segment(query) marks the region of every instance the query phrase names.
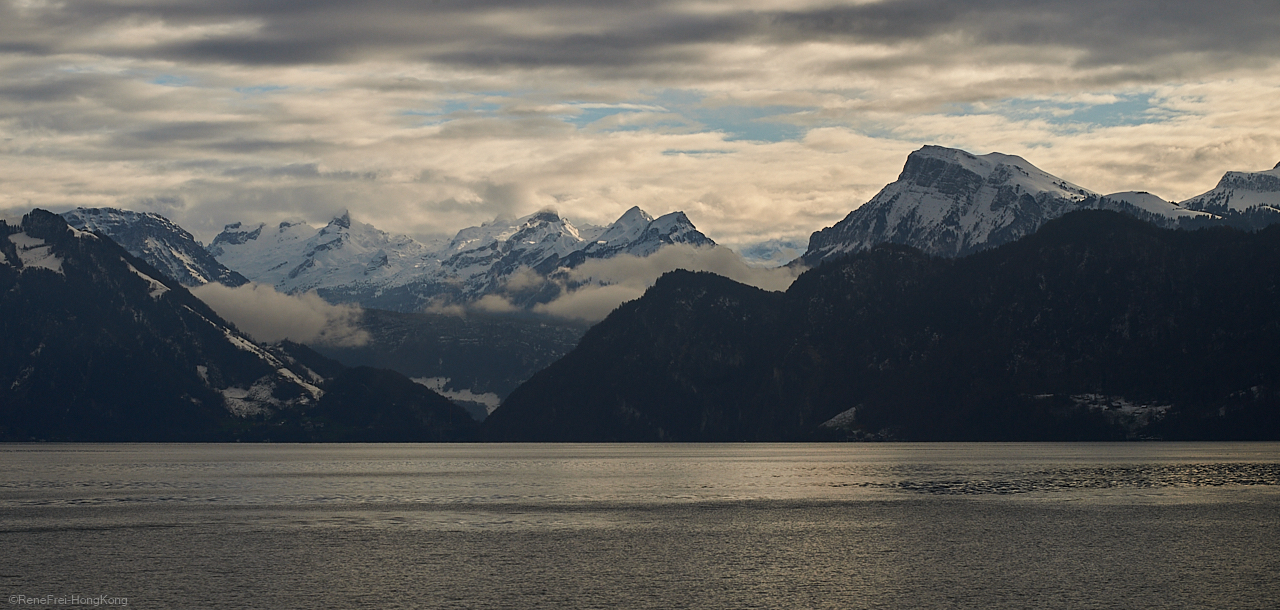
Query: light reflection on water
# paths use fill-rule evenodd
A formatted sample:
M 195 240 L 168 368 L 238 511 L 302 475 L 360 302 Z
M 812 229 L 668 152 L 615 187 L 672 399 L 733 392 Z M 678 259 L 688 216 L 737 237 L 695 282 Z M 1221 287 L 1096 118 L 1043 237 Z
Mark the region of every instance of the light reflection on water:
M 1 448 L 0 506 L 177 502 L 246 505 L 278 504 L 389 503 L 465 504 L 624 502 L 649 503 L 760 500 L 838 500 L 883 497 L 883 492 L 971 495 L 1136 489 L 1170 492 L 1208 487 L 1280 486 L 1280 445 L 1261 443 L 1145 444 L 635 445 L 11 445 Z
M 458 608 L 1029 607 L 1264 607 L 1280 595 L 1280 443 L 1137 443 L 1131 444 L 621 445 L 0 445 L 0 544 L 8 552 L 0 567 L 0 594 L 90 590 L 132 598 L 133 607 L 454 607 Z

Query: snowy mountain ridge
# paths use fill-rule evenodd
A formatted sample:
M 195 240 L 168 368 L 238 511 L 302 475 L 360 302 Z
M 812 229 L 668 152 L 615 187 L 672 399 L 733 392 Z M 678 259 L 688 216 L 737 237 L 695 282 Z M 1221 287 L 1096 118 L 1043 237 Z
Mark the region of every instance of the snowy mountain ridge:
M 1104 196 L 1042 171 L 1021 157 L 997 153 L 978 155 L 939 146 L 926 146 L 910 154 L 898 179 L 831 227 L 813 233 L 806 253 L 795 264 L 814 266 L 824 260 L 867 249 L 884 242 L 910 245 L 935 256 L 958 257 L 1019 239 L 1036 231 L 1046 221 L 1080 209 L 1105 209 L 1119 211 L 1165 227 L 1179 227 L 1186 221 L 1201 222 L 1219 220 L 1223 211 L 1280 200 L 1280 168 L 1261 173 L 1229 172 L 1215 190 L 1178 205 L 1144 192 L 1123 192 Z
M 190 233 L 163 216 L 153 213 L 143 213 L 111 208 L 79 208 L 61 215 L 73 229 L 106 234 L 133 255 L 146 260 L 169 277 L 188 287 L 192 287 L 214 282 L 229 286 L 238 286 L 249 282 L 246 278 L 218 262 Z
M 352 219 L 344 212 L 319 230 L 300 222 L 284 222 L 277 226 L 228 224 L 207 249 L 221 263 L 258 282 L 272 285 L 281 292 L 292 293 L 315 290 L 331 302 L 355 302 L 367 306 L 400 311 L 417 311 L 435 301 L 470 302 L 502 290 L 529 270 L 544 278 L 561 269 L 573 267 L 588 259 L 608 258 L 622 254 L 647 256 L 667 244 L 683 243 L 698 246 L 714 246 L 714 242 L 698 231 L 683 213 L 675 212 L 655 219 L 636 206 L 606 227 L 586 225 L 580 228 L 551 210 L 543 210 L 518 219 L 501 219 L 459 231 L 450 242 L 425 244 L 403 235 L 393 235 Z M 533 294 L 529 299 L 555 296 Z

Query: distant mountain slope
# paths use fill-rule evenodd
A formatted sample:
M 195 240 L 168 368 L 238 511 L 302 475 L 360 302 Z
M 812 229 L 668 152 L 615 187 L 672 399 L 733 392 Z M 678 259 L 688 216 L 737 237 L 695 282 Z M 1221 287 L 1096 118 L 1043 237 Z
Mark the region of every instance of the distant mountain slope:
M 573 349 L 587 328 L 584 324 L 530 316 L 468 314 L 464 316 L 434 313 L 403 313 L 365 308 L 358 325 L 369 333 L 369 341 L 359 346 L 315 345 L 315 350 L 346 364 L 391 369 L 430 386 L 482 419 L 522 382 Z
M 1221 220 L 1212 207 L 1169 203 L 1147 193 L 1128 192 L 1102 196 L 1040 170 L 1021 157 L 996 153 L 978 156 L 960 150 L 927 145 L 910 154 L 898 179 L 835 225 L 814 233 L 800 262 L 809 268 L 829 259 L 887 243 L 908 245 L 937 256 L 958 257 L 1007 243 L 1032 233 L 1047 221 L 1077 210 L 1098 209 L 1119 211 L 1163 227 L 1201 228 Z
M 1280 216 L 1280 163 L 1274 169 L 1257 172 L 1227 172 L 1214 189 L 1180 203 L 1183 208 L 1203 211 L 1221 215 L 1254 211 L 1263 211 Z
M 640 299 L 626 304 L 588 332 L 573 351 L 517 389 L 484 423 L 483 437 L 489 440 L 558 441 L 779 441 L 813 439 L 982 440 L 1099 440 L 1155 437 L 1171 439 L 1280 438 L 1280 226 L 1253 233 L 1222 229 L 1189 232 L 1166 230 L 1108 211 L 1081 211 L 1050 222 L 1031 237 L 961 259 L 933 258 L 906 246 L 884 245 L 806 271 L 785 294 L 759 291 L 710 274 L 671 272 Z
M 474 424 L 463 410 L 398 374 L 373 374 L 340 366 L 299 345 L 259 346 L 225 322 L 182 286 L 107 238 L 72 228 L 58 215 L 35 209 L 17 227 L 0 222 L 0 440 L 193 441 L 262 440 L 458 440 L 472 433 Z M 329 392 L 332 386 L 361 388 Z
M 403 312 L 419 311 L 434 301 L 467 303 L 495 293 L 523 305 L 549 301 L 558 294 L 558 284 L 542 282 L 528 290 L 526 270 L 544 278 L 563 268 L 576 266 L 586 260 L 628 254 L 645 257 L 666 244 L 715 245 L 692 225 L 684 214 L 677 212 L 655 219 L 636 207 L 607 227 L 577 227 L 554 212 L 542 211 L 516 220 L 501 220 L 461 230 L 449 243 L 423 244 L 406 237 L 392 235 L 342 214 L 318 231 L 302 223 L 283 223 L 278 226 L 231 224 L 211 242 L 209 250 L 219 261 L 256 282 L 271 284 L 282 293 L 315 290 L 329 301 Z
M 198 286 L 209 283 L 237 286 L 249 283 L 245 277 L 221 264 L 185 230 L 166 218 L 154 213 L 142 213 L 111 208 L 78 208 L 62 215 L 69 225 L 77 229 L 104 234 L 134 255 L 146 261 L 165 275 L 188 287 Z

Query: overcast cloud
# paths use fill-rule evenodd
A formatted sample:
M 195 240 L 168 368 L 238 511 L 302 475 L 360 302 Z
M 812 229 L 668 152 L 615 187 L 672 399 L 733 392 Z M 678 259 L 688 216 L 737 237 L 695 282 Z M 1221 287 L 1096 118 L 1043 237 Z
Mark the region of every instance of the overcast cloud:
M 0 0 L 0 212 L 108 205 L 165 214 L 207 242 L 227 222 L 303 218 L 319 225 L 343 208 L 382 229 L 417 236 L 448 234 L 503 214 L 524 215 L 550 205 L 575 222 L 607 223 L 635 204 L 656 216 L 681 209 L 710 238 L 733 247 L 775 238 L 798 239 L 837 221 L 896 177 L 908 152 L 928 143 L 1021 155 L 1050 173 L 1098 191 L 1146 190 L 1176 201 L 1210 190 L 1225 171 L 1269 169 L 1280 159 L 1280 12 L 1273 1 L 1025 0 L 747 1 L 500 2 L 391 0 L 360 2 L 105 0 Z

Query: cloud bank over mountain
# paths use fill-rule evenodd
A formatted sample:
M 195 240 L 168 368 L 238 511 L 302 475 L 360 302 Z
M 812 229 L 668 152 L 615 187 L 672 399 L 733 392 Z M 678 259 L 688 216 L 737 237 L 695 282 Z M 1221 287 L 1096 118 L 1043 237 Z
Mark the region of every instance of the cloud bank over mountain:
M 623 302 L 640 297 L 662 274 L 679 269 L 691 271 L 707 271 L 750 285 L 770 291 L 786 290 L 804 268 L 760 268 L 748 266 L 739 255 L 724 248 L 703 248 L 682 244 L 667 246 L 647 257 L 623 255 L 608 259 L 590 260 L 568 272 L 568 282 L 580 286 L 566 292 L 552 302 L 535 306 L 534 311 L 560 317 L 594 322 L 602 319 Z
M 241 218 L 326 220 L 346 208 L 372 224 L 417 236 L 446 235 L 500 216 L 522 216 L 548 206 L 576 219 L 603 225 L 634 205 L 657 215 L 682 209 L 712 240 L 733 247 L 798 238 L 838 220 L 895 178 L 904 155 L 927 143 L 1034 158 L 1046 171 L 1105 192 L 1156 189 L 1165 200 L 1180 200 L 1205 191 L 1227 170 L 1270 169 L 1280 157 L 1280 136 L 1258 126 L 1280 124 L 1280 12 L 1264 0 L 1223 2 L 946 0 L 705 2 L 646 0 L 605 4 L 568 0 L 533 3 L 375 0 L 358 4 L 172 0 L 53 2 L 26 0 L 0 5 L 0 212 L 110 206 L 165 214 L 207 242 L 225 224 Z
M 292 295 L 279 293 L 272 286 L 253 283 L 233 288 L 213 283 L 189 289 L 193 294 L 211 307 L 215 312 L 258 341 L 272 343 L 287 339 L 301 343 L 315 343 L 347 347 L 363 345 L 369 341 L 369 334 L 358 326 L 362 309 L 354 305 L 330 305 L 313 292 Z

